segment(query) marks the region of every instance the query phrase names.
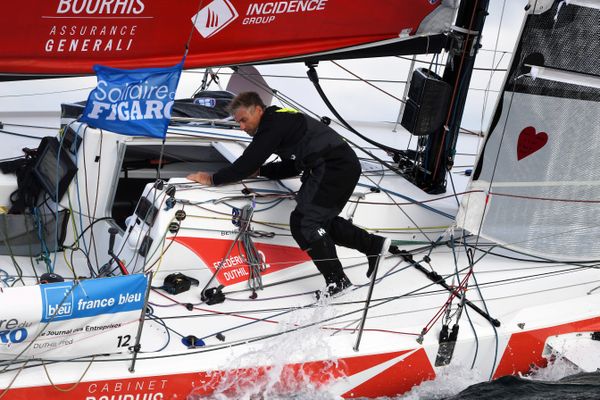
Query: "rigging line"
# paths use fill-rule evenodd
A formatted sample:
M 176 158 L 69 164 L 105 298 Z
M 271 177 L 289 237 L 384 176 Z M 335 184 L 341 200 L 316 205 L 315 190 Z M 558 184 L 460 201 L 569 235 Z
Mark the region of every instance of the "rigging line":
M 19 124 L 8 122 L 3 122 L 3 125 L 8 126 L 25 127 L 29 128 L 44 129 L 56 131 L 60 131 L 61 128 L 56 126 L 49 126 L 37 125 L 23 124 Z
M 244 74 L 239 74 L 244 78 L 267 91 L 271 92 L 277 98 L 284 103 L 287 103 L 281 98 L 285 97 L 292 102 L 292 106 L 297 107 L 304 110 L 308 113 L 313 115 L 320 119 L 320 116 L 316 113 L 294 101 L 290 98 L 271 88 L 255 80 L 253 80 Z M 337 121 L 332 121 L 344 127 L 357 135 L 366 141 L 377 147 L 384 149 L 382 145 L 363 136 L 351 127 L 335 110 L 325 95 L 321 90 L 320 94 L 323 99 L 328 105 L 330 109 L 342 123 L 338 123 Z M 373 154 L 362 147 L 358 146 L 347 138 L 345 140 L 368 155 L 368 156 L 384 165 L 392 171 L 396 170 L 393 166 Z M 320 86 L 318 83 L 318 76 L 317 78 L 317 82 L 312 81 L 319 92 Z M 398 150 L 397 150 L 390 147 L 384 146 L 384 147 L 397 154 Z M 314 73 L 316 77 L 316 71 L 313 67 Z
M 401 198 L 411 203 L 412 204 L 417 205 L 437 214 L 438 214 L 452 220 L 455 218 L 451 215 L 440 210 L 438 210 L 421 202 L 415 200 L 407 196 L 397 192 L 380 187 L 381 192 L 388 193 Z M 367 187 L 368 188 L 372 186 L 358 182 L 357 186 Z
M 353 76 L 362 82 L 363 82 L 392 98 L 402 103 L 406 103 L 406 101 L 382 89 L 357 75 L 334 60 L 331 60 L 332 63 Z
M 185 49 L 184 58 L 184 60 L 188 52 L 190 43 L 192 39 L 193 33 L 196 28 L 197 20 L 204 0 L 199 0 L 198 6 L 197 9 L 197 13 L 195 14 L 193 23 L 191 29 L 190 27 L 190 32 L 187 41 L 185 45 Z
M 88 212 L 92 214 L 88 216 L 88 224 L 92 224 L 95 217 L 96 209 L 96 205 L 92 210 L 91 206 L 89 193 L 87 165 L 86 156 L 85 150 L 83 154 L 84 171 L 85 181 L 84 179 L 85 189 L 85 197 Z M 101 153 L 102 155 L 102 146 L 103 130 L 99 128 L 100 134 L 100 148 L 99 155 L 96 156 L 96 160 L 97 164 L 96 166 L 97 170 L 96 185 L 94 204 L 97 204 L 99 193 L 99 184 L 100 164 L 102 161 Z M 90 246 L 93 251 L 94 257 L 97 264 L 99 260 L 95 236 L 93 228 L 90 232 Z
M 475 365 L 477 358 L 479 347 L 479 340 L 477 332 L 470 316 L 468 312 L 468 307 L 465 307 L 464 310 L 475 339 L 475 350 L 472 363 L 470 368 L 473 369 Z M 460 280 L 460 275 L 458 267 L 458 258 L 456 253 L 454 233 L 453 235 L 452 233 L 449 242 L 452 252 L 454 263 L 455 276 L 458 281 Z M 466 292 L 465 297 L 466 299 Z
M 530 257 L 530 259 L 525 259 L 513 257 L 499 253 L 495 253 L 488 251 L 492 255 L 509 259 L 525 262 L 541 262 L 557 264 L 569 265 L 573 265 L 577 266 L 586 267 L 591 266 L 586 264 L 598 265 L 600 262 L 600 260 L 586 260 L 580 261 L 560 260 L 548 258 L 533 254 L 530 254 L 498 244 L 490 244 L 493 248 L 498 247 L 505 250 Z M 471 247 L 475 248 L 475 246 L 466 242 L 465 245 Z M 478 248 L 482 248 L 484 245 L 479 243 Z
M 0 133 L 7 134 L 13 136 L 15 136 L 27 138 L 36 139 L 40 140 L 41 138 L 38 136 L 24 134 L 13 132 L 8 131 L 1 129 L 0 128 Z
M 46 363 L 42 360 L 41 364 L 45 372 L 46 376 L 52 387 L 56 390 L 63 393 L 67 393 L 72 391 L 77 388 L 82 381 L 95 360 L 95 356 L 92 356 L 92 358 L 82 374 L 73 385 L 67 388 L 62 388 L 52 381 L 50 374 L 47 368 Z
M 278 99 L 284 103 L 303 110 L 308 114 L 311 114 L 320 120 L 320 115 L 313 111 L 303 106 L 289 97 L 276 90 L 272 89 L 268 86 L 263 85 L 262 83 L 245 76 L 245 74 L 239 74 L 244 78 L 267 91 L 271 92 Z M 375 146 L 380 147 L 376 142 L 372 141 L 353 130 L 335 111 L 331 105 L 330 109 L 343 123 L 338 122 L 334 120 L 332 121 L 338 125 L 344 127 Z M 344 138 L 347 142 L 351 144 L 356 148 L 362 151 L 368 155 L 373 159 L 378 161 L 393 171 L 396 169 L 388 163 L 372 154 L 363 147 L 358 146 L 347 138 Z M 287 102 L 282 98 L 286 97 L 288 101 Z M 399 151 L 391 148 L 395 152 Z M 318 84 L 314 85 L 318 87 Z M 324 92 L 322 96 L 324 96 Z
M 310 114 L 314 116 L 318 119 L 321 117 L 316 113 L 305 107 L 280 91 L 272 88 L 255 79 L 251 77 L 247 74 L 238 72 L 238 75 L 245 79 L 249 82 L 262 89 L 272 94 L 276 98 L 284 104 L 294 107 L 299 110 L 304 110 L 305 113 Z M 237 69 L 235 69 L 237 73 Z
M 367 82 L 384 83 L 395 84 L 405 84 L 408 82 L 405 80 L 377 79 L 357 78 L 337 77 L 322 77 L 319 79 L 324 80 L 339 81 L 358 82 L 362 81 Z M 300 79 L 305 80 L 308 78 L 303 75 L 287 75 L 265 74 L 248 72 L 243 74 L 250 77 L 276 78 L 295 79 Z M 233 75 L 234 73 L 225 71 L 221 72 L 217 71 L 216 74 L 229 75 Z M 205 72 L 197 71 L 184 71 L 187 73 L 203 74 Z
M 30 360 L 25 360 L 21 366 L 17 369 L 16 370 L 15 376 L 11 379 L 7 386 L 3 389 L 2 393 L 0 393 L 0 399 L 1 399 L 9 392 L 17 378 L 25 368 Z M 5 368 L 2 372 L 8 372 Z
M 324 92 L 319 82 L 318 74 L 313 64 L 308 66 L 307 74 L 321 98 L 328 108 L 345 128 L 367 142 L 387 152 L 390 152 L 396 154 L 400 154 L 401 150 L 390 147 L 377 142 L 363 135 L 357 131 L 348 123 L 345 120 L 337 111 Z M 378 161 L 393 171 L 397 171 L 395 168 L 385 161 L 377 157 L 363 148 L 355 145 L 357 147 L 374 159 Z
M 495 342 L 495 348 L 494 357 L 492 365 L 492 368 L 490 372 L 489 380 L 491 381 L 493 377 L 494 370 L 496 369 L 496 365 L 498 356 L 499 348 L 499 337 L 497 327 L 492 323 L 491 325 L 494 332 Z M 472 277 L 475 283 L 475 287 L 477 291 L 482 302 L 483 307 L 485 311 L 489 316 L 489 310 L 488 308 L 480 287 L 477 281 L 476 276 L 474 270 L 472 270 Z M 467 251 L 467 256 L 471 262 L 473 259 L 471 255 Z
M 88 141 L 86 139 L 87 125 L 79 124 L 77 134 L 83 125 L 84 129 L 82 136 L 81 152 L 83 156 L 83 173 L 80 168 L 75 176 L 75 180 L 77 199 L 79 213 L 79 222 L 82 231 L 84 228 L 81 197 L 81 189 L 79 184 L 79 180 L 80 172 L 82 172 L 83 178 L 87 181 L 86 172 L 86 145 Z M 92 278 L 95 274 L 92 264 L 89 258 L 89 250 L 85 236 L 81 236 L 81 242 L 83 243 L 83 247 L 82 251 L 86 256 L 88 267 Z M 78 166 L 79 154 L 79 150 L 76 154 L 75 162 Z M 87 212 L 89 215 L 89 208 Z
M 272 334 L 267 337 L 265 336 L 257 337 L 250 339 L 250 341 L 243 339 L 234 343 L 230 343 L 229 345 L 224 345 L 217 347 L 211 347 L 196 351 L 176 354 L 171 354 L 149 357 L 144 357 L 144 359 L 151 359 L 166 358 L 175 357 L 198 354 L 203 353 L 225 349 L 231 347 L 242 345 L 246 343 L 254 342 L 276 336 L 280 336 L 282 334 L 288 333 L 291 331 L 286 331 L 280 333 Z M 75 358 L 70 360 L 66 360 L 63 362 L 86 362 L 90 359 L 86 357 L 79 358 Z M 127 359 L 111 359 L 109 360 L 98 360 L 98 362 L 130 361 Z M 320 322 L 317 322 L 306 327 L 314 326 Z M 57 361 L 49 360 L 48 361 L 53 363 Z M 303 327 L 293 330 L 296 331 L 303 328 Z M 28 362 L 29 360 L 25 361 Z
M 180 229 L 171 237 L 168 239 L 170 240 L 168 244 L 165 249 L 165 245 L 167 238 L 167 236 L 170 232 L 168 226 L 177 218 L 173 215 L 158 242 L 155 241 L 156 244 L 152 253 L 148 252 L 144 258 L 144 262 L 142 266 L 144 273 L 148 272 L 158 264 L 157 270 L 153 272 L 157 273 L 160 267 L 163 257 L 173 244 L 179 233 L 181 229 Z M 159 246 L 161 249 L 156 260 L 154 260 L 152 264 L 148 265 L 148 260 L 152 260 L 152 259 L 159 250 Z M 166 200 L 166 196 L 163 197 L 163 201 L 158 208 L 159 210 L 163 208 L 163 205 Z M 148 237 L 150 230 L 145 233 L 144 237 Z M 139 244 L 139 237 L 138 242 L 134 248 L 138 248 Z M 134 265 L 137 262 L 137 254 L 136 256 Z M 184 210 L 185 206 L 181 209 Z
M 513 194 L 494 192 L 490 191 L 489 194 L 498 196 L 516 198 L 529 200 L 550 201 L 562 202 L 571 203 L 587 203 L 596 204 L 600 203 L 600 200 L 580 200 L 574 199 L 554 198 L 542 197 L 530 196 L 526 196 Z
M 508 69 L 494 68 L 475 67 L 472 69 L 480 71 L 493 71 L 506 72 L 507 70 Z M 430 61 L 417 59 L 416 62 L 423 64 L 426 64 L 440 66 L 446 66 L 446 64 L 442 63 L 431 63 Z M 407 57 L 401 56 L 394 56 L 396 57 L 405 60 L 412 61 L 412 59 Z M 509 54 L 513 53 L 512 52 L 508 51 L 498 51 L 498 53 Z M 480 51 L 491 51 L 493 50 L 479 49 L 477 50 Z
M 72 244 L 68 245 L 64 245 L 63 247 L 70 249 L 74 248 L 79 240 L 88 229 L 89 229 L 95 224 L 102 221 L 110 220 L 114 220 L 114 218 L 112 217 L 100 217 L 102 218 L 95 219 L 93 223 L 87 226 L 74 240 Z
M 498 47 L 501 29 L 505 13 L 506 0 L 504 0 L 502 5 L 502 9 L 500 15 L 500 20 L 498 24 L 498 28 L 496 34 L 495 44 L 492 61 L 492 67 L 494 66 L 496 58 L 497 53 L 496 51 Z M 485 111 L 489 97 L 489 92 L 485 92 L 484 99 L 480 124 L 480 130 L 483 131 L 483 123 Z M 495 71 L 491 70 L 490 75 L 486 88 L 488 88 L 491 86 L 491 82 Z M 506 53 L 503 53 L 498 62 L 498 66 L 503 58 Z
M 449 175 L 453 194 L 449 196 L 456 198 L 455 199 L 458 207 L 460 207 L 460 203 L 456 189 L 455 182 L 454 184 L 453 174 L 447 174 Z M 463 194 L 467 192 L 465 192 L 460 193 Z M 444 197 L 446 197 L 445 195 Z
M 276 333 L 254 337 L 250 339 L 241 340 L 237 343 L 232 343 L 211 347 L 206 347 L 203 349 L 192 351 L 188 351 L 184 353 L 180 353 L 152 356 L 154 357 L 140 357 L 137 359 L 154 359 L 187 356 L 211 352 L 253 343 L 309 328 L 321 324 L 325 323 L 354 314 L 356 314 L 364 311 L 364 307 L 360 307 L 360 308 L 338 315 L 285 330 Z M 422 287 L 406 293 L 402 295 L 392 297 L 381 302 L 370 306 L 370 308 L 378 307 L 399 299 L 405 296 L 410 295 L 428 287 L 433 286 L 433 282 Z M 112 361 L 127 361 L 130 359 L 113 359 Z
M 166 343 L 163 346 L 163 347 L 157 350 L 151 351 L 140 351 L 140 353 L 144 353 L 161 352 L 170 344 L 171 340 L 170 330 L 177 334 L 183 337 L 180 333 L 175 331 L 171 328 L 166 325 L 162 318 L 152 315 L 149 314 L 147 317 L 148 320 L 155 322 L 162 326 L 165 330 L 167 337 Z
M 64 90 L 48 92 L 28 93 L 22 94 L 0 95 L 0 98 L 15 98 L 31 96 L 50 95 L 65 93 L 78 91 L 91 90 L 95 88 L 95 86 L 93 87 L 88 87 L 73 89 Z M 46 128 L 49 129 L 59 129 L 57 128 Z M 9 125 L 15 125 L 13 124 L 6 124 Z M 20 125 L 16 125 L 14 126 L 18 126 Z
M 475 247 L 477 247 L 479 240 L 480 235 L 483 228 L 484 216 L 487 210 L 489 202 L 489 193 L 492 189 L 492 186 L 498 166 L 500 153 L 506 133 L 508 124 L 508 119 L 511 114 L 512 104 L 514 99 L 516 84 L 519 78 L 518 76 L 513 79 L 513 91 L 511 92 L 506 114 L 499 143 L 497 152 L 496 153 L 486 197 L 480 219 L 479 225 L 477 230 Z M 518 65 L 522 64 L 523 59 L 521 59 Z M 515 76 L 518 71 L 515 68 Z M 482 157 L 483 159 L 483 152 Z
M 492 71 L 489 78 L 486 86 L 483 104 L 481 112 L 480 128 L 480 132 L 483 132 L 483 124 L 488 103 L 489 99 L 490 92 L 500 93 L 500 90 L 497 91 L 489 89 L 492 83 L 492 79 L 495 71 Z M 484 135 L 479 135 L 478 141 L 477 148 L 481 148 L 481 140 Z M 498 61 L 498 65 L 502 61 L 502 57 Z M 499 104 L 500 96 L 499 96 L 496 102 Z
M 566 275 L 571 275 L 578 272 L 585 272 L 590 269 L 597 270 L 598 267 L 575 267 L 562 270 L 521 276 L 517 276 L 512 278 L 500 279 L 494 281 L 486 282 L 479 286 L 483 288 L 490 287 L 498 287 L 516 283 L 527 282 L 534 281 L 557 276 Z M 513 297 L 526 296 L 536 293 L 543 293 L 568 287 L 587 285 L 599 281 L 590 281 L 586 280 L 585 282 L 565 286 L 536 290 L 532 290 L 524 293 L 488 298 L 491 300 L 495 300 Z
M 10 257 L 17 274 L 18 280 L 16 277 L 10 286 L 15 286 L 16 282 L 21 281 L 24 286 L 25 282 L 23 279 L 23 273 L 17 261 L 13 252 L 12 247 L 10 244 L 10 240 L 5 233 L 2 237 L 2 240 L 6 246 L 9 252 Z M 3 218 L 5 232 L 9 232 L 8 225 L 8 218 Z M 32 251 L 30 251 L 30 255 L 34 255 Z M 27 219 L 25 219 L 26 223 L 27 225 Z M 9 287 L 8 283 L 6 286 Z
M 414 220 L 403 208 L 403 207 L 397 204 L 392 196 L 388 191 L 383 189 L 381 186 L 368 176 L 364 175 L 367 179 L 373 183 L 378 189 L 383 191 L 390 200 L 395 203 L 396 206 L 402 213 L 429 242 L 433 244 L 433 242 L 421 227 Z
M 278 313 L 269 316 L 264 318 L 255 318 L 246 316 L 247 319 L 251 319 L 251 321 L 240 325 L 234 326 L 225 330 L 220 331 L 220 333 L 228 332 L 240 329 L 259 322 L 267 322 L 275 324 L 280 324 L 280 322 L 276 320 L 270 320 L 272 319 L 291 312 L 298 310 L 312 308 L 320 306 L 318 301 L 305 306 L 290 307 Z M 368 283 L 361 285 L 357 285 L 355 291 L 361 288 L 369 285 Z M 215 335 L 214 333 L 205 336 L 200 339 L 206 339 Z M 339 330 L 339 328 L 333 328 L 319 327 L 322 329 L 328 329 Z M 376 329 L 366 329 L 366 331 L 379 331 Z M 301 327 L 304 325 L 297 324 L 293 326 Z M 383 275 L 379 280 L 381 280 L 388 275 Z M 404 334 L 404 332 L 395 332 L 393 333 Z M 242 315 L 234 315 L 240 317 L 245 317 Z M 331 320 L 320 321 L 323 322 L 328 322 Z M 364 310 L 363 306 L 360 310 Z M 364 301 L 357 303 L 364 303 Z M 336 320 L 336 317 L 332 318 Z M 416 335 L 418 334 L 410 333 Z M 402 269 L 406 269 L 406 267 Z

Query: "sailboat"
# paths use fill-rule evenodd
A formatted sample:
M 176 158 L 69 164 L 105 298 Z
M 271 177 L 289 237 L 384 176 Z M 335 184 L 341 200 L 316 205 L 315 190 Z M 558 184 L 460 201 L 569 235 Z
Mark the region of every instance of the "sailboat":
M 1 174 L 2 205 L 12 211 L 1 215 L 0 397 L 10 399 L 160 400 L 182 398 L 251 398 L 304 391 L 325 392 L 337 398 L 396 396 L 450 368 L 475 368 L 491 379 L 526 372 L 561 356 L 585 370 L 596 370 L 600 332 L 600 293 L 597 270 L 594 132 L 598 132 L 599 64 L 594 58 L 600 7 L 595 0 L 531 1 L 523 22 L 521 35 L 489 130 L 472 172 L 455 174 L 452 169 L 467 87 L 487 8 L 487 1 L 447 1 L 377 2 L 376 6 L 353 0 L 338 4 L 324 0 L 258 2 L 223 0 L 171 3 L 136 0 L 119 2 L 61 0 L 36 7 L 36 25 L 23 22 L 25 39 L 6 43 L 0 66 L 6 76 L 23 78 L 90 73 L 92 61 L 118 67 L 157 67 L 180 62 L 175 44 L 189 43 L 186 67 L 305 60 L 314 78 L 315 64 L 323 60 L 382 55 L 451 51 L 442 77 L 425 68 L 414 71 L 402 124 L 418 142 L 402 152 L 365 136 L 355 150 L 373 147 L 362 161 L 363 176 L 342 215 L 361 227 L 393 238 L 393 245 L 368 280 L 365 255 L 340 247 L 337 252 L 354 286 L 335 296 L 314 296 L 324 283 L 306 253 L 299 249 L 289 233 L 289 217 L 300 182 L 297 177 L 278 181 L 255 179 L 218 187 L 205 187 L 184 179 L 190 169 L 215 170 L 237 159 L 249 142 L 227 118 L 183 118 L 170 126 L 166 140 L 124 135 L 77 122 L 79 105 L 65 106 L 63 130 L 11 165 L 20 172 Z M 201 106 L 216 105 L 223 93 L 202 93 L 195 98 Z M 463 193 L 450 191 L 458 185 L 467 186 Z

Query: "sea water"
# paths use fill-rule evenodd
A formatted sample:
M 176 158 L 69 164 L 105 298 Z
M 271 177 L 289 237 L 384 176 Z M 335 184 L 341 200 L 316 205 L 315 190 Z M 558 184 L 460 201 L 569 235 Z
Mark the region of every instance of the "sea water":
M 531 400 L 547 400 L 551 399 L 572 400 L 593 400 L 600 399 L 600 372 L 588 373 L 579 372 L 569 363 L 559 361 L 545 368 L 535 371 L 528 377 L 511 376 L 503 377 L 492 382 L 488 382 L 476 373 L 470 370 L 458 369 L 447 369 L 437 376 L 434 380 L 423 383 L 404 395 L 392 398 L 382 397 L 376 400 Z M 214 400 L 245 399 L 250 400 L 296 400 L 305 399 L 326 400 L 341 399 L 338 395 L 329 392 L 323 388 L 305 387 L 294 392 L 278 393 L 272 386 L 270 390 L 263 391 L 249 390 L 239 396 L 232 397 L 222 394 L 217 394 L 209 399 Z
M 294 400 L 298 399 L 325 400 L 340 399 L 340 394 L 330 387 L 313 384 L 309 375 L 304 376 L 296 374 L 286 377 L 284 367 L 291 357 L 298 359 L 306 358 L 333 359 L 326 338 L 331 334 L 318 328 L 317 324 L 311 327 L 294 331 L 296 327 L 309 325 L 335 316 L 333 307 L 318 307 L 290 313 L 278 327 L 285 334 L 266 341 L 258 350 L 250 350 L 244 354 L 227 361 L 233 370 L 249 364 L 274 366 L 267 373 L 260 376 L 231 376 L 221 380 L 214 394 L 209 397 L 196 395 L 193 390 L 186 400 Z M 450 365 L 439 370 L 435 379 L 422 383 L 403 395 L 391 398 L 383 396 L 377 400 L 497 400 L 546 400 L 550 399 L 583 400 L 600 399 L 600 372 L 584 373 L 571 363 L 557 356 L 547 367 L 536 369 L 526 376 L 508 376 L 489 382 L 489 375 L 467 366 Z M 327 364 L 321 373 L 328 375 Z M 331 371 L 337 366 L 332 361 Z M 326 306 L 327 300 L 322 300 Z
M 583 373 L 571 363 L 561 358 L 557 358 L 545 368 L 536 369 L 526 376 L 507 376 L 489 382 L 487 377 L 467 368 L 447 368 L 434 379 L 423 383 L 402 396 L 394 398 L 394 400 L 497 400 L 546 400 L 550 399 L 581 400 L 600 399 L 600 372 Z

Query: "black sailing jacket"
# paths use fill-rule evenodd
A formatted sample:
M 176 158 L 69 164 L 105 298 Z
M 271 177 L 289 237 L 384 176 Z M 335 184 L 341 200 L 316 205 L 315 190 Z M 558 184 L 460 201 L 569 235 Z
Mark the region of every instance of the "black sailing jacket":
M 312 118 L 293 110 L 273 106 L 266 108 L 252 141 L 239 158 L 231 165 L 220 170 L 213 175 L 213 183 L 217 185 L 239 181 L 249 176 L 260 168 L 260 175 L 274 179 L 280 179 L 297 175 L 302 171 L 313 168 L 323 162 L 330 150 L 345 144 L 341 136 L 330 127 Z M 281 162 L 275 162 L 262 166 L 271 154 L 276 154 L 281 158 Z

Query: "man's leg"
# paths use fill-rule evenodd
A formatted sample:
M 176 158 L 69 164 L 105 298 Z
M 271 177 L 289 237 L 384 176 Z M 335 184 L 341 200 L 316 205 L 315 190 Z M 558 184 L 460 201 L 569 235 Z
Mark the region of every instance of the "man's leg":
M 296 209 L 292 212 L 290 220 L 290 226 L 292 235 L 301 248 L 307 252 L 313 261 L 315 265 L 324 278 L 327 286 L 330 293 L 336 293 L 351 285 L 350 281 L 344 272 L 342 265 L 338 258 L 335 246 L 335 244 L 327 232 L 328 228 L 327 224 L 322 223 L 327 220 L 325 210 L 320 210 L 314 207 L 304 207 L 304 214 Z
M 336 244 L 346 247 L 355 249 L 367 255 L 369 265 L 366 277 L 370 277 L 377 264 L 379 257 L 387 251 L 390 245 L 391 241 L 387 238 L 369 233 L 365 230 L 353 225 L 350 221 L 338 216 L 331 221 L 329 232 L 331 237 Z

